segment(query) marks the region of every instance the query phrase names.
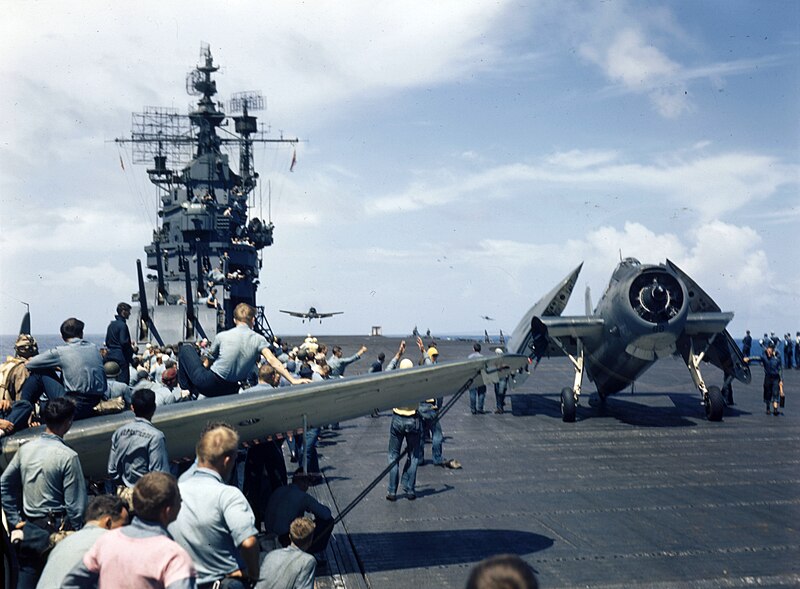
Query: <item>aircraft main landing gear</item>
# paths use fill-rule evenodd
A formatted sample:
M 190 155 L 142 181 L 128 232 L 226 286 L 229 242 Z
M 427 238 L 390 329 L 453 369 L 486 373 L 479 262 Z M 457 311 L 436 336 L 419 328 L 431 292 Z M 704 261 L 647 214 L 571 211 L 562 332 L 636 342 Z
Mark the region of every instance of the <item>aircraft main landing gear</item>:
M 571 423 L 576 420 L 577 407 L 580 397 L 584 367 L 584 352 L 582 343 L 579 340 L 577 357 L 572 356 L 561 346 L 562 351 L 566 354 L 572 363 L 575 370 L 575 375 L 573 387 L 566 387 L 561 390 L 561 400 L 560 404 L 563 422 Z M 559 344 L 557 339 L 555 343 Z
M 725 402 L 720 388 L 712 385 L 708 390 L 704 403 L 706 416 L 709 421 L 721 421 L 725 405 Z
M 576 418 L 576 408 L 577 410 L 576 396 L 573 390 L 569 387 L 564 387 L 561 392 L 561 403 L 560 403 L 563 422 L 573 423 Z
M 722 420 L 725 403 L 721 390 L 717 386 L 707 387 L 701 374 L 699 369 L 699 365 L 703 358 L 705 351 L 698 354 L 694 353 L 693 345 L 689 344 L 688 357 L 684 357 L 693 380 L 701 395 L 706 417 L 709 421 L 718 422 Z M 710 346 L 714 339 L 713 336 L 707 345 Z

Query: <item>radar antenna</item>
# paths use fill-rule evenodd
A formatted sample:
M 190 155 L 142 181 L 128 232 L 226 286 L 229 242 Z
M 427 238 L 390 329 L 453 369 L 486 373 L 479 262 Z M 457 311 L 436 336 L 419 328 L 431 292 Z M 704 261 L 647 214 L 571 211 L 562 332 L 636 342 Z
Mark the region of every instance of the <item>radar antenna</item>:
M 192 96 L 199 96 L 204 93 L 197 87 L 203 82 L 204 78 L 203 73 L 196 69 L 195 69 L 186 74 L 186 93 Z
M 242 112 L 246 115 L 248 110 L 259 111 L 266 109 L 266 101 L 259 91 L 243 91 L 232 94 L 228 105 L 230 112 Z
M 189 119 L 175 108 L 147 106 L 141 113 L 132 113 L 131 139 L 127 140 L 117 140 L 117 142 L 130 142 L 132 146 L 132 159 L 135 164 L 155 163 L 154 169 L 147 169 L 152 179 L 169 177 L 169 168 L 177 169 L 191 160 L 193 141 Z
M 241 115 L 233 117 L 235 124 L 235 129 L 242 139 L 240 143 L 240 168 L 239 172 L 242 179 L 244 194 L 248 194 L 253 188 L 258 175 L 254 170 L 252 152 L 252 140 L 251 135 L 258 133 L 257 117 L 249 116 L 249 110 L 265 110 L 265 100 L 259 91 L 241 91 L 233 94 L 228 104 L 232 112 L 241 112 Z

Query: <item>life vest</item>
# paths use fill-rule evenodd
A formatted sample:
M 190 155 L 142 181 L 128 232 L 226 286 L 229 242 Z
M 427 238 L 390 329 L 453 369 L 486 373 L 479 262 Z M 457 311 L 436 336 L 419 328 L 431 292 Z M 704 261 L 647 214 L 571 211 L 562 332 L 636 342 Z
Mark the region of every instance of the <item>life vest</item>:
M 11 381 L 11 376 L 15 369 L 24 364 L 24 359 L 17 357 L 7 356 L 7 360 L 0 367 L 0 400 L 14 401 L 9 390 L 9 384 Z

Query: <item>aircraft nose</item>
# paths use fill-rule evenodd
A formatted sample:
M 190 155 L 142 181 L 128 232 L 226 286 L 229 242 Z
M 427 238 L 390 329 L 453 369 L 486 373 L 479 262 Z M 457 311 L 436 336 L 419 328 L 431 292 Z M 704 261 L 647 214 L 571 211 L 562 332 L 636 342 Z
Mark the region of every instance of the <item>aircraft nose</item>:
M 647 272 L 640 275 L 632 282 L 629 293 L 631 305 L 638 316 L 650 323 L 658 323 L 671 320 L 680 314 L 683 307 L 683 296 L 680 284 L 673 276 L 664 272 Z
M 654 301 L 662 304 L 666 301 L 667 295 L 666 289 L 660 284 L 657 283 L 652 286 L 651 292 L 651 296 Z
M 649 286 L 642 289 L 640 293 L 640 299 L 642 306 L 652 313 L 662 313 L 667 310 L 669 303 L 669 294 L 667 290 L 655 277 Z

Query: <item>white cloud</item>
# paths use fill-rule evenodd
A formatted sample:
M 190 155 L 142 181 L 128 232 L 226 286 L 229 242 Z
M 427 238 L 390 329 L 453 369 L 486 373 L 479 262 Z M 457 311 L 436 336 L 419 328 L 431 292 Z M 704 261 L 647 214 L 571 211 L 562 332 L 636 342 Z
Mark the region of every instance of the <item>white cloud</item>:
M 593 51 L 587 51 L 583 54 L 594 59 L 605 71 L 610 78 L 621 82 L 626 86 L 630 88 L 648 89 L 656 81 L 662 80 L 671 76 L 678 70 L 678 65 L 667 57 L 658 49 L 645 41 L 639 31 L 630 29 L 619 32 L 602 54 L 597 56 Z
M 668 118 L 676 118 L 691 109 L 684 86 L 676 81 L 680 70 L 680 65 L 671 60 L 659 49 L 646 41 L 642 33 L 635 29 L 627 29 L 617 33 L 608 45 L 601 46 L 584 43 L 581 47 L 581 54 L 587 59 L 599 66 L 608 78 L 631 91 L 639 93 L 648 93 L 652 101 L 661 115 Z
M 7 81 L 0 105 L 22 123 L 21 134 L 33 127 L 45 127 L 52 137 L 55 130 L 90 124 L 101 130 L 98 118 L 111 115 L 124 125 L 129 111 L 145 104 L 173 105 L 183 111 L 191 99 L 183 94 L 183 76 L 196 58 L 199 39 L 208 41 L 222 71 L 218 82 L 225 98 L 230 92 L 263 83 L 270 110 L 282 123 L 326 117 L 343 103 L 360 101 L 374 94 L 431 84 L 437 85 L 475 71 L 487 71 L 503 55 L 489 31 L 498 26 L 509 7 L 509 2 L 479 1 L 465 3 L 453 0 L 432 3 L 419 0 L 399 5 L 356 0 L 332 4 L 287 2 L 267 3 L 252 1 L 239 2 L 228 19 L 207 18 L 218 12 L 219 4 L 210 0 L 181 3 L 171 11 L 155 0 L 147 0 L 131 5 L 95 1 L 83 3 L 80 8 L 51 2 L 10 5 L 0 26 L 0 50 L 6 58 L 0 65 L 0 79 Z M 47 71 L 46 79 L 37 78 L 36 71 Z
M 129 299 L 131 293 L 138 289 L 134 274 L 130 272 L 122 272 L 108 261 L 105 261 L 93 266 L 79 265 L 57 272 L 53 272 L 48 277 L 48 281 L 56 291 L 68 288 L 74 288 L 76 284 L 95 292 L 99 299 L 105 300 L 108 294 L 117 295 L 111 298 Z
M 706 80 L 716 89 L 724 88 L 727 77 L 750 73 L 769 67 L 778 67 L 793 58 L 777 55 L 760 55 L 705 63 L 705 54 L 709 50 L 697 36 L 695 27 L 690 34 L 676 19 L 671 7 L 656 8 L 624 1 L 610 3 L 602 3 L 589 7 L 584 3 L 565 3 L 568 8 L 563 10 L 564 17 L 573 16 L 564 28 L 564 33 L 579 49 L 579 56 L 597 67 L 613 86 L 602 91 L 599 95 L 638 94 L 647 96 L 657 113 L 664 118 L 674 119 L 697 110 L 691 98 L 690 83 L 696 80 Z
M 113 252 L 130 248 L 140 248 L 152 229 L 141 217 L 133 217 L 119 211 L 101 208 L 62 206 L 48 209 L 8 207 L 4 210 L 0 243 L 4 256 L 30 255 L 35 253 L 56 251 L 63 255 L 77 255 L 89 251 Z
M 554 154 L 545 158 L 546 162 L 555 166 L 561 166 L 573 169 L 579 169 L 593 167 L 611 162 L 618 158 L 618 153 L 612 150 L 606 151 L 601 151 L 591 150 L 589 151 L 574 149 L 567 152 L 562 152 Z
M 766 155 L 733 152 L 714 155 L 695 154 L 691 159 L 679 151 L 649 163 L 621 163 L 615 151 L 586 152 L 574 150 L 544 157 L 539 164 L 517 163 L 485 168 L 475 172 L 445 174 L 440 170 L 433 172 L 428 180 L 418 179 L 401 192 L 375 198 L 365 205 L 368 214 L 407 212 L 474 199 L 518 197 L 522 190 L 533 195 L 547 195 L 555 186 L 577 191 L 589 189 L 594 193 L 623 193 L 637 200 L 654 197 L 667 199 L 675 205 L 688 207 L 695 211 L 698 221 L 713 219 L 767 198 L 786 185 L 797 184 L 796 168 Z
M 509 294 L 508 305 L 512 308 L 527 308 L 542 296 L 579 263 L 584 262 L 580 283 L 591 286 L 595 303 L 606 284 L 620 256 L 637 258 L 644 264 L 658 264 L 670 259 L 686 272 L 726 310 L 741 311 L 743 316 L 758 315 L 759 309 L 775 298 L 773 293 L 765 290 L 765 285 L 773 285 L 776 289 L 788 292 L 798 277 L 774 272 L 760 238 L 755 230 L 712 220 L 682 235 L 656 232 L 640 222 L 627 222 L 620 228 L 608 225 L 600 227 L 582 237 L 559 242 L 544 243 L 486 239 L 480 242 L 478 252 L 471 255 L 482 274 L 492 276 Z M 582 296 L 570 303 L 567 313 L 583 313 Z

